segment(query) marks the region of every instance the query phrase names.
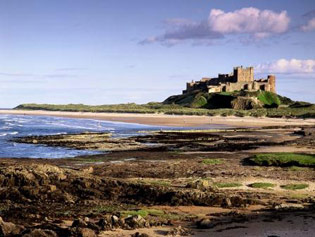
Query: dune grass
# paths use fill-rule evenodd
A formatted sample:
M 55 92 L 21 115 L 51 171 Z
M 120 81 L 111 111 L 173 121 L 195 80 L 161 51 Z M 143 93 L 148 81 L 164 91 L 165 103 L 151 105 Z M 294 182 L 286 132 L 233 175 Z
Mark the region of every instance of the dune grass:
M 281 185 L 280 187 L 287 190 L 298 190 L 307 188 L 310 186 L 307 184 L 289 184 L 285 185 Z
M 287 167 L 291 166 L 302 167 L 315 167 L 315 155 L 309 154 L 287 153 L 264 153 L 260 154 L 257 154 L 250 158 L 245 160 L 246 161 L 250 164 L 254 165 L 263 166 L 272 166 Z
M 155 113 L 182 115 L 195 115 L 218 116 L 237 116 L 242 117 L 246 116 L 259 117 L 276 117 L 283 118 L 281 117 L 296 118 L 315 118 L 315 105 L 311 105 L 307 107 L 296 107 L 262 108 L 247 110 L 239 110 L 228 108 L 213 109 L 199 108 L 194 108 L 176 104 L 165 104 L 157 102 L 153 102 L 145 104 L 137 104 L 133 103 L 109 105 L 100 105 L 94 106 L 90 105 L 76 104 L 56 105 L 52 104 L 21 104 L 14 109 L 29 110 L 63 111 L 74 112 L 92 112 L 125 113 L 146 113 L 150 114 Z M 204 98 L 200 98 L 195 102 L 195 105 L 204 103 Z
M 276 185 L 271 183 L 263 182 L 258 182 L 254 183 L 247 185 L 252 188 L 257 188 L 266 189 L 275 187 Z
M 206 159 L 202 160 L 202 163 L 208 165 L 218 165 L 223 163 L 223 160 L 219 159 Z

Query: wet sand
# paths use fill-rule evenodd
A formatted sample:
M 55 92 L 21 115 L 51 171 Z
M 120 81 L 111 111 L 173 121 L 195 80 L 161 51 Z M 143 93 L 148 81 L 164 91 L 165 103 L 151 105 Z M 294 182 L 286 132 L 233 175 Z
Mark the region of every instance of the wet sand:
M 202 127 L 215 124 L 238 127 L 251 127 L 274 126 L 297 125 L 315 125 L 315 119 L 296 119 L 274 118 L 237 117 L 233 116 L 226 117 L 216 116 L 200 116 L 178 115 L 154 114 L 121 113 L 103 113 L 81 112 L 46 111 L 36 110 L 29 111 L 27 110 L 0 110 L 0 114 L 32 115 L 45 116 L 53 116 L 75 118 L 97 119 L 102 120 L 142 124 L 151 125 L 163 126 L 186 127 Z

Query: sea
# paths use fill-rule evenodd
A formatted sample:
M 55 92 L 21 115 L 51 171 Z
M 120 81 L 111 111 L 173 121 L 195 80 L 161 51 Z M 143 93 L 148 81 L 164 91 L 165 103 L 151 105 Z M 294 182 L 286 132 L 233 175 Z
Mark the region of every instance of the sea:
M 187 127 L 183 128 L 178 127 L 156 126 L 146 125 L 131 123 L 116 122 L 101 120 L 89 119 L 71 118 L 48 116 L 16 115 L 6 114 L 0 114 L 0 158 L 66 158 L 86 155 L 90 155 L 103 153 L 107 151 L 85 150 L 80 150 L 58 147 L 51 147 L 46 145 L 36 144 L 26 144 L 13 142 L 12 139 L 18 137 L 36 135 L 72 134 L 75 134 L 85 132 L 111 132 L 113 137 L 126 137 L 138 135 L 144 135 L 143 131 L 153 131 L 165 129 L 192 129 Z M 200 128 L 223 128 L 219 125 L 211 125 L 209 126 Z

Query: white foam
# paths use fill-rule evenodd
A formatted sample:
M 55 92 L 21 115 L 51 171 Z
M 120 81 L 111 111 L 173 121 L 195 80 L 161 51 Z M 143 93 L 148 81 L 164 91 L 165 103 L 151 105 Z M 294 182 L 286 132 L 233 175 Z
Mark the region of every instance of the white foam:
M 124 159 L 124 161 L 133 161 L 137 159 L 135 158 L 126 158 L 128 159 Z

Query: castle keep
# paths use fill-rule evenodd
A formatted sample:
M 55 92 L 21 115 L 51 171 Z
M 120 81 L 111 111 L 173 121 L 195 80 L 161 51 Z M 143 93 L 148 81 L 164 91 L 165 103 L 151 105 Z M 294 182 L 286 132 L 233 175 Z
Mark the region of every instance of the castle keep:
M 249 67 L 245 68 L 241 67 L 235 67 L 232 74 L 218 74 L 218 78 L 203 78 L 199 81 L 194 81 L 187 83 L 186 90 L 183 91 L 183 94 L 189 93 L 195 91 L 201 91 L 210 93 L 215 92 L 230 92 L 243 90 L 250 91 L 258 91 L 258 90 L 274 92 L 275 93 L 275 75 L 268 75 L 267 79 L 262 79 L 254 80 L 254 67 Z

